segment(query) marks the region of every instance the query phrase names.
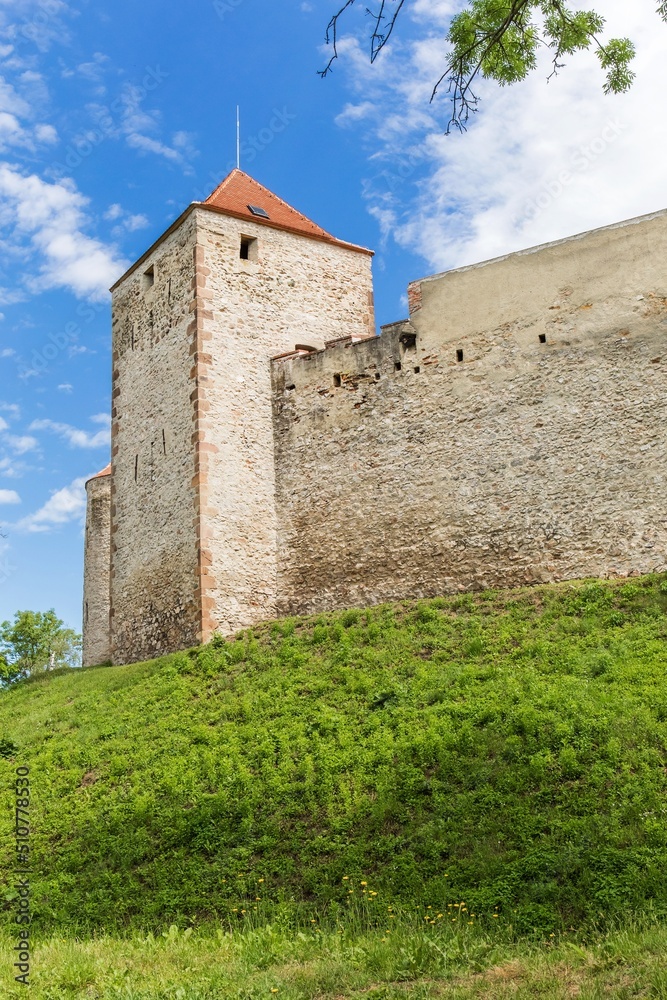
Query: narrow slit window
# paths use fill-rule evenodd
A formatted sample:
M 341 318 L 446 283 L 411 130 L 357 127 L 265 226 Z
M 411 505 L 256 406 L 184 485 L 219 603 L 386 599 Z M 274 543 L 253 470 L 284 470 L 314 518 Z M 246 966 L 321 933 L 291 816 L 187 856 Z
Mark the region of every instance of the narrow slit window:
M 457 349 L 456 354 L 456 359 L 458 363 L 463 362 L 463 350 L 461 349 Z
M 341 387 L 342 383 L 341 375 L 339 373 L 335 373 L 333 377 L 333 381 L 334 387 Z
M 138 479 L 138 455 L 135 456 L 135 460 L 134 477 L 136 483 Z
M 163 454 L 166 455 L 166 437 L 164 429 L 162 431 L 162 436 Z
M 153 265 L 144 272 L 143 277 L 143 285 L 145 290 L 146 290 L 153 286 L 155 282 L 155 270 Z
M 258 261 L 258 240 L 255 238 L 246 237 L 242 236 L 240 246 L 240 259 L 248 261 Z
M 541 333 L 540 335 L 539 333 L 539 341 L 541 344 L 545 344 L 547 342 L 547 338 L 545 333 Z

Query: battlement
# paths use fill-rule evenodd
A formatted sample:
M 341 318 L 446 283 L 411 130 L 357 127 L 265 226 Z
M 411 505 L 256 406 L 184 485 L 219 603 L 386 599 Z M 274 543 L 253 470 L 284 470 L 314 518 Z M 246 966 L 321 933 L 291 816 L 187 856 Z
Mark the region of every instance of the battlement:
M 89 482 L 89 516 L 106 539 L 102 503 L 110 509 L 111 570 L 104 576 L 104 539 L 86 543 L 86 598 L 103 626 L 105 586 L 109 597 L 113 662 L 127 662 L 184 647 L 283 614 L 303 613 L 468 590 L 595 576 L 627 575 L 667 569 L 667 277 L 667 211 L 412 282 L 408 289 L 409 317 L 374 331 L 370 252 L 337 240 L 242 176 L 187 212 L 118 284 L 114 290 L 113 474 Z M 88 663 L 105 647 L 84 623 Z

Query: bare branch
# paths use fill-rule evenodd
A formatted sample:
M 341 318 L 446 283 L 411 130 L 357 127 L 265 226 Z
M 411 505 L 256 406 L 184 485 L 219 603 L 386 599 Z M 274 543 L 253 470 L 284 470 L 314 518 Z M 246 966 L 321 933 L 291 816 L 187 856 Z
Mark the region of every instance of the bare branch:
M 407 0 L 381 0 L 379 10 L 375 13 L 366 7 L 366 14 L 371 17 L 374 22 L 370 38 L 371 45 L 370 60 L 373 64 L 389 40 L 394 30 L 398 16 Z M 344 4 L 332 18 L 327 26 L 325 37 L 326 45 L 332 45 L 332 55 L 324 69 L 319 71 L 319 75 L 324 78 L 331 71 L 333 64 L 339 56 L 338 50 L 339 22 L 349 8 L 353 6 L 356 0 L 347 0 Z M 386 13 L 389 4 L 395 4 L 394 11 L 390 14 Z

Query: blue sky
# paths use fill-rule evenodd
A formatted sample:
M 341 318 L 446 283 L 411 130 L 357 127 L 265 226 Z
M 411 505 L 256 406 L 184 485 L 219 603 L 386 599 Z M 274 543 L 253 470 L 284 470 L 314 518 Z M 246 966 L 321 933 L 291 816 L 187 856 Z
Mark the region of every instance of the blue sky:
M 315 74 L 325 59 L 320 43 L 334 0 L 200 0 L 196 4 L 116 3 L 104 6 L 81 0 L 0 0 L 0 524 L 0 621 L 19 609 L 54 609 L 70 625 L 80 628 L 83 481 L 109 461 L 110 320 L 108 287 L 191 201 L 206 197 L 235 163 L 235 104 L 242 105 L 243 168 L 337 236 L 375 248 L 377 322 L 390 322 L 406 315 L 406 282 L 437 270 L 471 262 L 667 206 L 664 166 L 666 128 L 654 102 L 667 88 L 664 54 L 667 31 L 650 8 L 628 13 L 624 1 L 608 0 L 602 6 L 616 32 L 630 33 L 639 46 L 638 83 L 628 97 L 603 98 L 600 73 L 592 57 L 578 56 L 556 82 L 545 84 L 546 63 L 522 86 L 500 90 L 483 85 L 483 110 L 466 136 L 442 136 L 447 104 L 428 105 L 430 87 L 442 67 L 443 32 L 458 3 L 447 0 L 411 0 L 397 41 L 372 68 L 367 63 L 363 11 L 350 16 L 335 73 L 324 82 Z

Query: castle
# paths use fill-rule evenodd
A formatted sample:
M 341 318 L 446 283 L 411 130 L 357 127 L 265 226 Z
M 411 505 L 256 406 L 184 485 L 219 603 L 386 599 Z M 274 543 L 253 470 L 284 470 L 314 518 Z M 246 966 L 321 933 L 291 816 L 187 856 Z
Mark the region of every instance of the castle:
M 217 631 L 227 634 L 273 617 L 476 589 L 597 576 L 622 576 L 667 569 L 667 272 L 667 211 L 414 282 L 408 287 L 409 319 L 375 330 L 370 251 L 332 237 L 240 170 L 234 170 L 204 203 L 193 203 L 113 287 L 112 465 L 88 483 L 84 594 L 84 664 L 131 662 L 205 642 Z

